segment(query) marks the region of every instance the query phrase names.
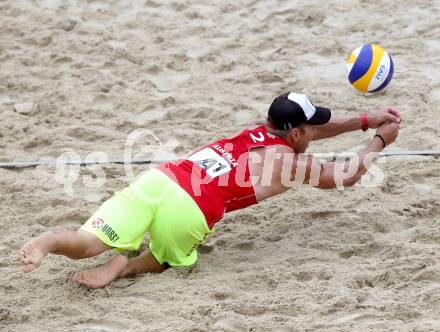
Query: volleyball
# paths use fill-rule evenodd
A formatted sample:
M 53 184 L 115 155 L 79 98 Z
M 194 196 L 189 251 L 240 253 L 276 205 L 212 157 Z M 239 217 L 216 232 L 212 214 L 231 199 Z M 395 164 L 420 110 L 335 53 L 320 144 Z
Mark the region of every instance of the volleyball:
M 373 93 L 384 89 L 391 81 L 394 71 L 394 66 L 392 58 L 385 49 L 375 44 L 364 44 L 351 52 L 346 64 L 348 79 L 352 86 L 358 90 L 365 93 Z

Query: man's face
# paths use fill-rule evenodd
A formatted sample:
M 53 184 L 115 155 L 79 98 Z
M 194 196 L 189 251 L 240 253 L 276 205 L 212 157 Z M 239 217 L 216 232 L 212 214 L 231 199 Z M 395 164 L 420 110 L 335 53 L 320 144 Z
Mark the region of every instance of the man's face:
M 294 149 L 296 153 L 304 153 L 306 150 L 311 140 L 313 140 L 317 130 L 316 126 L 304 124 L 301 128 L 297 128 L 297 132 L 296 139 L 294 146 Z

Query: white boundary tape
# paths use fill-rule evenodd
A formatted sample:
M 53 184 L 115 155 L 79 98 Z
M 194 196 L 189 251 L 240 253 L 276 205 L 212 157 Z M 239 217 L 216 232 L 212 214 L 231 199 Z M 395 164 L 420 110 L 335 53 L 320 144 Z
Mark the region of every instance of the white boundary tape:
M 62 165 L 78 165 L 82 166 L 104 164 L 117 164 L 121 165 L 128 164 L 136 164 L 140 165 L 145 164 L 156 164 L 171 161 L 175 161 L 178 159 L 171 159 L 169 160 L 133 160 L 126 162 L 123 160 L 93 161 L 76 161 L 74 160 L 61 162 L 56 160 L 42 160 L 26 162 L 0 162 L 0 168 L 11 169 L 15 169 L 30 168 L 39 166 Z M 388 151 L 383 151 L 378 157 L 407 156 L 422 156 L 438 158 L 440 157 L 440 150 L 421 150 L 417 151 L 399 150 L 390 150 Z M 318 154 L 313 154 L 318 158 L 324 160 L 333 160 L 341 158 L 348 158 L 354 155 L 353 153 L 325 154 Z

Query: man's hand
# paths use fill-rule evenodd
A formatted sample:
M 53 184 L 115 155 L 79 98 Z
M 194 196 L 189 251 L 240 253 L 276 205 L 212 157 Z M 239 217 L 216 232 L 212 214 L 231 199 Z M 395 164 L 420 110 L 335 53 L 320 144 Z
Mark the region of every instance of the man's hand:
M 361 178 L 368 170 L 372 163 L 371 154 L 372 152 L 375 157 L 382 149 L 382 142 L 379 143 L 378 137 L 375 141 L 374 138 L 366 147 L 357 154 L 357 163 L 349 172 L 348 170 L 351 166 L 351 160 L 346 164 L 342 173 L 340 172 L 341 168 L 340 167 L 336 168 L 336 162 L 326 162 L 322 164 L 314 160 L 314 157 L 309 158 L 306 171 L 305 182 L 311 184 L 318 182 L 317 188 L 328 189 L 340 186 L 351 186 L 358 182 Z M 386 121 L 376 129 L 376 133 L 382 137 L 385 142 L 385 145 L 389 145 L 395 141 L 398 135 L 400 124 L 395 122 L 388 122 Z M 320 165 L 321 169 L 319 173 L 312 171 L 314 165 Z M 317 181 L 316 180 L 316 174 L 319 174 Z M 315 178 L 311 175 L 315 173 Z M 354 169 L 354 173 L 350 172 Z
M 381 135 L 382 137 L 385 141 L 386 146 L 387 146 L 395 141 L 398 135 L 399 131 L 400 124 L 399 123 L 391 122 L 390 122 L 382 124 L 376 131 L 376 134 Z
M 368 116 L 368 127 L 374 129 L 375 129 L 381 126 L 382 124 L 387 123 L 395 123 L 399 124 L 401 122 L 401 118 L 400 114 L 395 108 L 391 107 L 386 107 L 386 108 L 376 111 L 369 115 Z

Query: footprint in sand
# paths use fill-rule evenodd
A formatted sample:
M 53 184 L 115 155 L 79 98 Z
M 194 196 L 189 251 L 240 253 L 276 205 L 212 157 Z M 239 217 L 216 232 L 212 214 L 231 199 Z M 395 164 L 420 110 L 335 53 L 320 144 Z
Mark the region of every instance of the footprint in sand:
M 87 322 L 80 324 L 79 324 L 75 326 L 78 330 L 83 331 L 106 331 L 110 332 L 117 331 L 126 331 L 127 329 L 127 325 L 120 322 L 107 320 L 88 320 Z
M 311 272 L 303 271 L 302 272 L 294 273 L 293 275 L 296 280 L 302 282 L 304 282 L 312 280 L 314 276 L 313 275 Z
M 115 104 L 112 100 L 112 99 L 104 95 L 99 95 L 93 99 L 93 105 L 96 109 L 105 110 L 111 110 L 115 109 Z
M 369 321 L 376 321 L 380 320 L 381 316 L 382 315 L 378 315 L 369 313 L 364 313 L 355 312 L 351 313 L 342 315 L 334 320 L 333 322 L 336 324 L 342 324 L 354 321 L 356 322 Z
M 6 319 L 10 314 L 9 310 L 5 308 L 0 308 L 0 321 L 2 321 Z
M 146 296 L 143 294 L 137 293 L 133 293 L 128 296 L 126 296 L 122 297 L 128 301 L 126 302 L 136 303 L 140 306 L 150 307 L 156 307 L 160 305 L 160 303 L 153 298 L 151 297 Z
M 58 64 L 67 64 L 72 62 L 73 61 L 71 57 L 65 56 L 57 56 L 55 59 L 55 63 Z
M 5 94 L 7 93 L 0 92 L 0 105 L 3 104 L 11 103 L 12 101 L 12 100 L 9 95 Z
M 211 253 L 214 249 L 214 246 L 204 245 L 202 245 L 197 249 L 199 253 L 203 254 L 207 254 Z
M 246 331 L 246 329 L 237 321 L 233 319 L 229 319 L 225 318 L 226 319 L 221 319 L 215 322 L 212 328 L 227 331 Z
M 343 259 L 348 259 L 354 256 L 367 257 L 371 257 L 376 255 L 381 252 L 384 248 L 385 247 L 381 244 L 377 243 L 370 243 L 370 244 L 360 247 L 354 248 L 350 248 L 338 253 L 338 256 Z
M 439 271 L 431 269 L 427 269 L 427 270 L 422 271 L 415 276 L 415 277 L 411 280 L 415 282 L 419 282 L 423 283 L 428 282 L 439 283 L 440 281 L 440 274 L 438 273 Z
M 222 301 L 228 299 L 230 296 L 231 295 L 225 292 L 216 292 L 209 296 L 212 298 L 216 300 L 217 301 Z
M 282 240 L 283 239 L 280 235 L 276 234 L 271 234 L 273 235 L 269 235 L 265 237 L 264 236 L 264 240 L 270 242 L 277 242 Z
M 252 241 L 248 241 L 246 242 L 242 242 L 234 246 L 234 247 L 239 249 L 240 250 L 247 251 L 251 251 L 254 247 L 254 242 Z

